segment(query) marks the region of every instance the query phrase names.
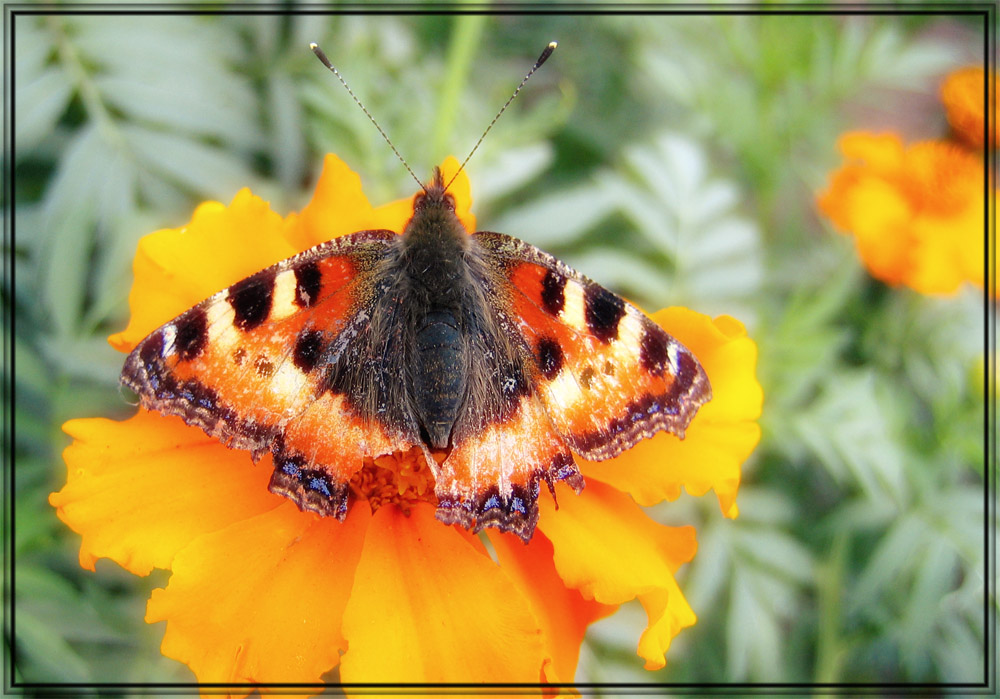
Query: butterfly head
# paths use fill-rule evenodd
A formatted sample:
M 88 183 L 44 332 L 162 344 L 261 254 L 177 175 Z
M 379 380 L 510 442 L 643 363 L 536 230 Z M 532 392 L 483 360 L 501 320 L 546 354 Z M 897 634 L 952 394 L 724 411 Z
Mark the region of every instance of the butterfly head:
M 448 191 L 439 168 L 435 168 L 433 182 L 415 195 L 413 202 L 414 215 L 435 210 L 442 210 L 454 214 L 456 206 L 455 197 Z

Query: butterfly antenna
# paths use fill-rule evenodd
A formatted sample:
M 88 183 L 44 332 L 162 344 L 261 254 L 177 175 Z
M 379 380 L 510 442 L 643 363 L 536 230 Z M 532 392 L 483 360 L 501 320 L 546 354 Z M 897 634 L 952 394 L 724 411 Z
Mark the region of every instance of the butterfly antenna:
M 447 190 L 454 181 L 483 141 L 496 122 L 519 93 L 529 79 L 543 64 L 549 57 L 557 46 L 557 42 L 553 41 L 548 44 L 539 57 L 509 98 L 504 104 L 488 126 L 445 188 Z
M 359 107 L 370 120 L 412 177 L 425 192 L 427 188 L 415 174 L 378 123 L 351 89 L 339 72 L 334 66 L 319 46 L 315 43 L 310 43 L 309 47 L 326 68 L 328 68 L 339 80 Z

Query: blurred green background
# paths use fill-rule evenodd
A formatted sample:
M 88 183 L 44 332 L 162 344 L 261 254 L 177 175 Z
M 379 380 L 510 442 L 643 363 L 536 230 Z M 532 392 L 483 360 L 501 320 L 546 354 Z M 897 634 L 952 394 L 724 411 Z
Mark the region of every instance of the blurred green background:
M 933 299 L 869 279 L 847 238 L 834 232 L 816 213 L 814 198 L 839 160 L 834 142 L 845 129 L 896 130 L 909 140 L 944 137 L 948 130 L 936 90 L 948 70 L 982 61 L 982 18 L 898 14 L 883 16 L 817 15 L 492 16 L 144 15 L 17 16 L 15 20 L 16 190 L 4 213 L 15 217 L 14 279 L 2 291 L 16 313 L 15 506 L 17 680 L 48 682 L 193 682 L 188 669 L 159 655 L 163 627 L 142 622 L 148 592 L 167 581 L 162 570 L 141 580 L 102 560 L 95 575 L 77 566 L 79 539 L 57 520 L 46 496 L 65 482 L 63 421 L 75 417 L 126 417 L 133 411 L 116 387 L 122 359 L 104 339 L 125 326 L 132 257 L 139 237 L 158 228 L 182 225 L 203 199 L 229 200 L 246 185 L 284 215 L 307 202 L 325 152 L 336 152 L 358 173 L 375 204 L 411 194 L 416 186 L 351 98 L 306 48 L 318 41 L 420 177 L 449 153 L 463 158 L 548 40 L 561 46 L 496 126 L 468 166 L 479 227 L 521 236 L 650 309 L 674 304 L 741 319 L 760 348 L 759 375 L 765 394 L 762 443 L 745 466 L 738 520 L 723 519 L 713 495 L 664 504 L 652 513 L 666 523 L 697 525 L 700 552 L 678 577 L 700 621 L 675 639 L 664 671 L 645 673 L 634 649 L 646 619 L 636 603 L 594 626 L 581 655 L 579 682 L 981 682 L 984 678 L 984 312 L 982 294 L 970 288 L 954 298 Z

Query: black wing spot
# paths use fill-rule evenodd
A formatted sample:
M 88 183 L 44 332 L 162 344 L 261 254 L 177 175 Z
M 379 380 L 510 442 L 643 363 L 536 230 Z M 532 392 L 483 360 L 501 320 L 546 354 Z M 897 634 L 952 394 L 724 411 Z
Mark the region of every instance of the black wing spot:
M 228 300 L 234 311 L 234 324 L 243 331 L 249 331 L 260 325 L 266 320 L 270 313 L 274 288 L 275 274 L 273 270 L 268 270 L 260 275 L 255 275 L 242 281 L 231 287 Z
M 598 285 L 592 284 L 587 287 L 585 293 L 585 317 L 588 327 L 593 335 L 606 345 L 618 337 L 618 326 L 625 313 L 624 301 L 618 296 Z
M 179 359 L 186 361 L 195 358 L 203 351 L 207 343 L 207 317 L 204 310 L 200 308 L 194 308 L 181 319 L 174 323 L 175 331 L 174 346 Z
M 321 272 L 316 262 L 312 261 L 301 264 L 293 269 L 296 279 L 296 290 L 294 302 L 301 307 L 309 307 L 317 301 L 321 288 Z
M 567 278 L 549 268 L 542 282 L 542 292 L 541 297 L 544 310 L 556 317 L 562 310 L 565 304 L 565 287 L 567 282 Z
M 324 348 L 323 332 L 314 330 L 303 330 L 298 336 L 294 350 L 293 359 L 295 366 L 305 373 L 312 371 L 319 362 Z
M 683 392 L 688 390 L 694 381 L 698 371 L 698 365 L 695 359 L 687 352 L 678 352 L 678 361 L 677 374 L 675 377 L 668 393 L 665 397 L 665 402 L 669 408 L 676 410 L 676 404 Z
M 538 341 L 537 350 L 537 358 L 538 364 L 543 376 L 549 380 L 553 380 L 561 370 L 564 362 L 564 356 L 560 345 L 555 339 L 548 337 L 543 337 Z
M 667 354 L 667 336 L 658 328 L 646 327 L 640 343 L 640 358 L 642 366 L 649 372 L 657 376 L 662 374 L 666 366 Z

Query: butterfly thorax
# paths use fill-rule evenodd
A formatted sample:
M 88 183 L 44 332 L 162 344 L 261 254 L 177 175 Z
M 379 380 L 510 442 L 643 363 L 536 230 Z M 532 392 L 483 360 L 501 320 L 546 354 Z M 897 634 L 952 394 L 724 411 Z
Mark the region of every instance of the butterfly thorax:
M 469 282 L 466 255 L 470 246 L 470 237 L 455 214 L 453 197 L 441 187 L 432 187 L 416 196 L 414 203 L 414 214 L 403 233 L 401 262 L 413 283 L 430 296 L 424 300 L 436 305 L 454 305 L 465 284 Z

